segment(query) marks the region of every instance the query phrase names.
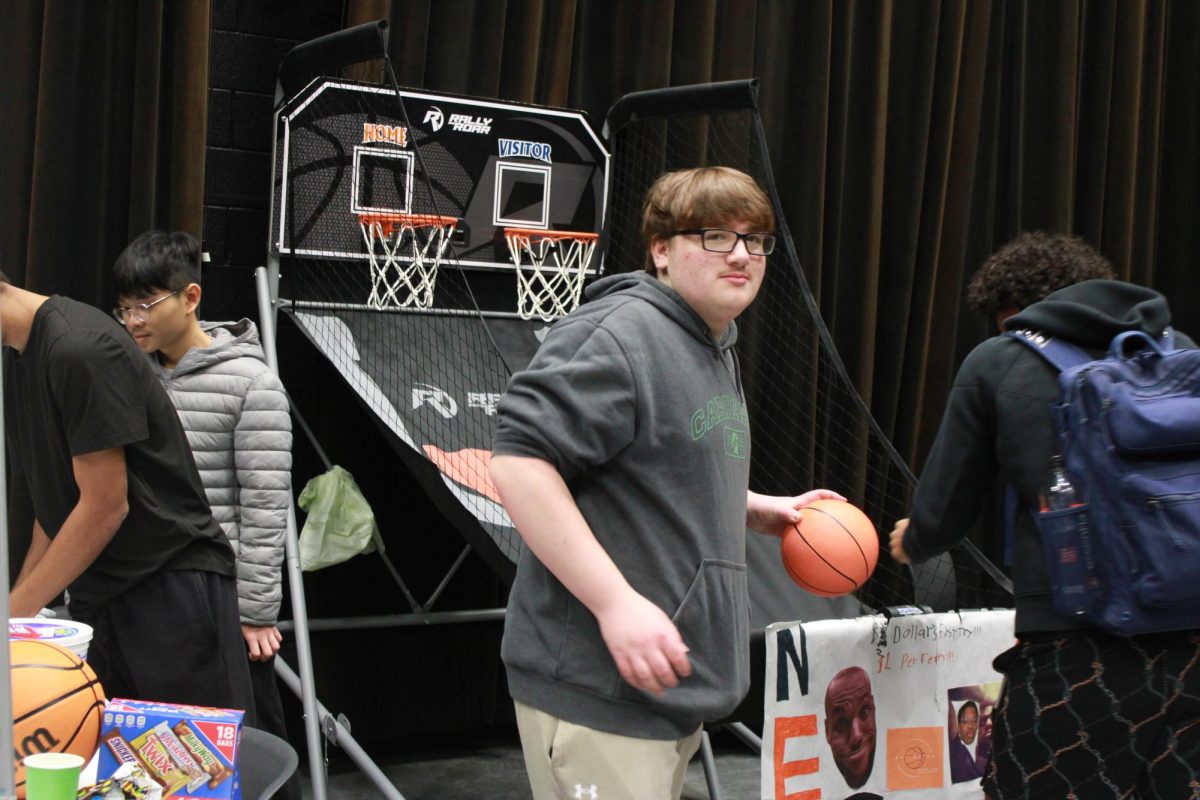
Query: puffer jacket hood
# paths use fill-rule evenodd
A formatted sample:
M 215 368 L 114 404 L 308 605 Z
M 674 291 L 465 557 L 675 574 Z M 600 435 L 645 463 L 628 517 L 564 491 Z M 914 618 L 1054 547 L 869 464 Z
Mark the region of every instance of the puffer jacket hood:
M 200 326 L 213 340 L 210 346 L 204 349 L 196 348 L 189 350 L 169 372 L 178 376 L 209 369 L 221 362 L 243 357 L 249 357 L 265 363 L 265 356 L 256 326 L 251 320 L 244 318 L 235 322 L 201 322 Z M 168 372 L 159 365 L 157 359 L 152 359 L 153 363 L 159 368 L 160 372 Z

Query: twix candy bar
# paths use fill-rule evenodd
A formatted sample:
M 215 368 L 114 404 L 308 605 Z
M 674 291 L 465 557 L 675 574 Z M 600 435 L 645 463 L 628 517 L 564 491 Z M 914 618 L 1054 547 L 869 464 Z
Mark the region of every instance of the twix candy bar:
M 231 777 L 233 773 L 222 761 L 200 738 L 186 721 L 180 721 L 173 726 L 172 730 L 179 740 L 204 771 L 212 777 L 208 783 L 208 788 L 214 788 L 227 778 Z
M 163 797 L 169 797 L 189 784 L 188 774 L 178 767 L 156 733 L 151 729 L 132 739 L 130 743 L 142 759 L 148 772 L 163 788 Z

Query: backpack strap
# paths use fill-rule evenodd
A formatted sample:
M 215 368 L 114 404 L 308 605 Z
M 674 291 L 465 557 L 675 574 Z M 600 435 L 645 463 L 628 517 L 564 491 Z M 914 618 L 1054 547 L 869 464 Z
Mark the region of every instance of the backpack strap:
M 1093 356 L 1078 346 L 1064 340 L 1047 336 L 1039 332 L 1028 329 L 1014 330 L 1003 334 L 1023 343 L 1061 372 L 1073 367 L 1096 360 Z M 1011 566 L 1014 560 L 1016 518 L 1023 512 L 1035 513 L 1025 507 L 1014 485 L 1008 484 L 1006 488 L 1004 523 L 1004 549 L 1006 565 Z
M 1060 371 L 1095 360 L 1094 356 L 1075 344 L 1028 329 L 1014 330 L 1003 334 L 1025 344 Z

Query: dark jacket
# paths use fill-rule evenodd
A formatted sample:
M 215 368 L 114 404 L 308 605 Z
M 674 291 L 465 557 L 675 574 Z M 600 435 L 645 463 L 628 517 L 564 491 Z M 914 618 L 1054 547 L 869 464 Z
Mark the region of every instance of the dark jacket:
M 1036 497 L 1048 478 L 1050 458 L 1057 452 L 1055 429 L 1050 409 L 1060 396 L 1056 370 L 1024 344 L 1006 336 L 996 336 L 980 344 L 967 356 L 955 379 L 944 418 L 914 496 L 911 521 L 904 540 L 905 550 L 914 560 L 923 560 L 952 548 L 972 526 L 999 477 L 1017 489 L 1025 509 L 1036 508 Z M 1029 329 L 1076 343 L 1099 357 L 1118 333 L 1135 329 L 1159 337 L 1171 322 L 1166 298 L 1151 289 L 1116 281 L 1092 280 L 1061 289 L 1008 320 L 1008 330 Z M 1028 512 L 1017 515 L 1012 567 L 1017 633 L 1073 629 L 1087 626 L 1058 614 L 1053 608 L 1039 535 Z M 1179 346 L 1193 346 L 1190 340 L 1180 336 Z

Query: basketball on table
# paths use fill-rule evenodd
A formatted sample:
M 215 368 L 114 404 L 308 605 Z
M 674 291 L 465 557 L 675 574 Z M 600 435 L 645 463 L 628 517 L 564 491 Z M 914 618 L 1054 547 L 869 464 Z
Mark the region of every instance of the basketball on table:
M 875 527 L 865 513 L 850 503 L 841 500 L 821 499 L 803 507 L 800 522 L 788 528 L 781 541 L 782 560 L 791 578 L 800 586 L 812 594 L 829 597 L 842 596 L 860 588 L 873 573 L 878 559 L 879 541 Z
M 105 698 L 103 690 L 93 670 L 75 654 L 59 646 L 36 640 L 12 640 L 10 645 L 15 783 L 18 798 L 25 798 L 25 778 L 22 760 L 25 756 L 46 752 L 73 753 L 90 761 L 98 745 Z

